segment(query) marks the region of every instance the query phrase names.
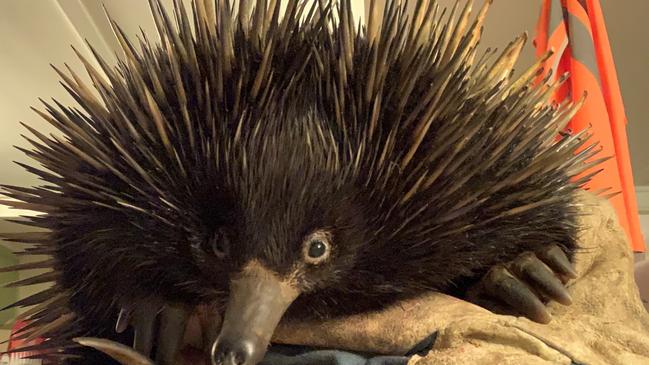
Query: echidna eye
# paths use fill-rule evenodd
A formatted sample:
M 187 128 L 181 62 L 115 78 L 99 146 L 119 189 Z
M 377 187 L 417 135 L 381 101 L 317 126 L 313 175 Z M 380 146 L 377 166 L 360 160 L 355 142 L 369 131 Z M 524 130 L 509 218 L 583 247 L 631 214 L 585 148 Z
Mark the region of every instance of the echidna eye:
M 327 260 L 330 255 L 331 248 L 331 244 L 328 235 L 322 232 L 316 232 L 309 237 L 305 242 L 303 249 L 303 253 L 304 259 L 307 263 L 312 264 L 319 264 Z
M 327 247 L 326 247 L 325 243 L 320 240 L 315 239 L 317 240 L 312 240 L 309 245 L 308 254 L 310 258 L 317 259 L 323 256 L 326 252 Z

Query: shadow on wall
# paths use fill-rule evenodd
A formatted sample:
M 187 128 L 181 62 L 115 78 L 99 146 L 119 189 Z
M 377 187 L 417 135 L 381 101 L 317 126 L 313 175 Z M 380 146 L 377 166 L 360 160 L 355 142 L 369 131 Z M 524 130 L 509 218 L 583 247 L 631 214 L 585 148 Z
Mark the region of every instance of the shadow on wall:
M 640 296 L 646 308 L 649 312 L 649 260 L 645 258 L 644 260 L 636 264 L 635 275 L 636 282 L 638 286 L 640 292 Z

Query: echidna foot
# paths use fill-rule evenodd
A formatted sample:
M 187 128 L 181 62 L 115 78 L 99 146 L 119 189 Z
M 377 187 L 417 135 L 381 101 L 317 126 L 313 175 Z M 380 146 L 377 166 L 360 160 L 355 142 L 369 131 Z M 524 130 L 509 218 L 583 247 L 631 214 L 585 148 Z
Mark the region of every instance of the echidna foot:
M 553 244 L 536 253 L 532 252 L 525 252 L 508 264 L 493 266 L 476 287 L 469 291 L 466 299 L 496 312 L 504 313 L 514 311 L 522 314 L 532 320 L 541 323 L 547 323 L 551 321 L 551 316 L 544 303 L 548 300 L 554 300 L 564 305 L 572 304 L 572 299 L 564 284 L 571 278 L 575 278 L 576 274 L 569 260 L 561 248 Z
M 175 364 L 177 355 L 182 343 L 189 314 L 188 310 L 182 306 L 166 305 L 156 301 L 146 301 L 137 304 L 123 307 L 120 311 L 116 325 L 116 332 L 123 332 L 129 325 L 133 326 L 135 334 L 133 350 L 144 357 L 153 357 L 151 352 L 155 341 L 156 345 L 156 364 Z M 137 363 L 136 359 L 132 358 L 133 364 Z M 119 353 L 125 356 L 124 352 Z M 95 347 L 100 350 L 104 349 Z

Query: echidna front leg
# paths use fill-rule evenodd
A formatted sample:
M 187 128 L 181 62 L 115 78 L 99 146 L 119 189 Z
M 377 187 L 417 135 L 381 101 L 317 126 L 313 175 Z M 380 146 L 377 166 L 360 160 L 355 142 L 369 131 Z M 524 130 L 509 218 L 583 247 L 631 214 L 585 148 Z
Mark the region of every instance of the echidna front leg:
M 113 357 L 123 364 L 140 364 L 140 359 L 129 355 L 139 354 L 144 358 L 155 358 L 157 364 L 176 364 L 176 359 L 182 343 L 189 314 L 188 309 L 183 306 L 163 305 L 159 302 L 147 301 L 130 306 L 123 307 L 120 311 L 116 325 L 116 332 L 122 332 L 129 326 L 133 326 L 135 335 L 132 353 L 125 352 L 123 347 L 112 347 L 111 343 L 99 342 L 92 342 L 86 339 L 87 343 Z M 155 356 L 151 353 L 155 342 L 157 350 Z M 117 358 L 113 354 L 119 354 L 122 358 Z M 130 362 L 123 362 L 126 358 Z
M 573 302 L 570 295 L 564 284 L 571 278 L 576 278 L 576 273 L 569 260 L 561 248 L 556 245 L 551 245 L 538 252 L 528 252 L 524 253 L 508 264 L 494 266 L 473 289 L 468 292 L 466 299 L 496 312 L 509 312 L 513 310 L 524 315 L 535 322 L 546 323 L 551 322 L 551 317 L 544 303 L 547 300 L 554 300 L 565 305 L 569 305 Z

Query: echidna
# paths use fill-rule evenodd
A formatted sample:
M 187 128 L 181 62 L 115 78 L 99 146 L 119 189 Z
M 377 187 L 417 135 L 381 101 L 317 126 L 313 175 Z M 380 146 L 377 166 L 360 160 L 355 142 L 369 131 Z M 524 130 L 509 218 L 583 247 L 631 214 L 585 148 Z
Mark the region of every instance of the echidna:
M 289 1 L 282 16 L 280 1 L 193 0 L 191 17 L 177 1 L 170 15 L 157 0 L 149 1 L 161 41 L 153 45 L 143 34 L 136 48 L 116 23 L 111 22 L 126 57 L 114 68 L 95 53 L 100 70 L 80 55 L 93 84 L 88 86 L 72 71 L 58 73 L 81 108 L 48 104 L 39 113 L 62 134 L 46 136 L 31 128 L 33 149 L 24 151 L 42 166 L 24 166 L 47 184 L 36 188 L 5 186 L 10 205 L 42 212 L 26 224 L 47 230 L 7 238 L 33 245 L 25 253 L 51 255 L 53 259 L 9 270 L 51 267 L 52 271 L 14 284 L 53 282 L 53 287 L 18 302 L 13 306 L 32 306 L 24 336 L 47 338 L 40 347 L 56 357 L 79 336 L 101 337 L 132 344 L 129 331 L 120 334 L 129 322 L 135 326 L 135 348 L 148 356 L 155 346 L 159 363 L 173 363 L 187 312 L 203 305 L 225 313 L 220 335 L 209 343 L 214 364 L 256 364 L 262 357 L 280 318 L 324 318 L 380 309 L 402 299 L 434 291 L 465 297 L 472 287 L 509 306 L 509 310 L 546 323 L 550 318 L 541 301 L 554 299 L 568 305 L 571 299 L 560 281 L 574 274 L 570 265 L 577 230 L 574 192 L 589 179 L 596 147 L 587 144 L 587 132 L 570 135 L 561 131 L 580 103 L 551 103 L 548 99 L 559 83 L 537 82 L 542 60 L 514 80 L 511 71 L 527 37 L 520 36 L 492 61 L 492 50 L 481 56 L 476 49 L 489 1 L 472 17 L 472 1 L 446 15 L 434 1 L 418 0 L 411 17 L 401 1 L 390 1 L 382 12 L 373 0 L 366 27 L 355 26 L 350 0 Z M 154 319 L 160 307 L 165 309 L 159 338 L 154 337 Z

